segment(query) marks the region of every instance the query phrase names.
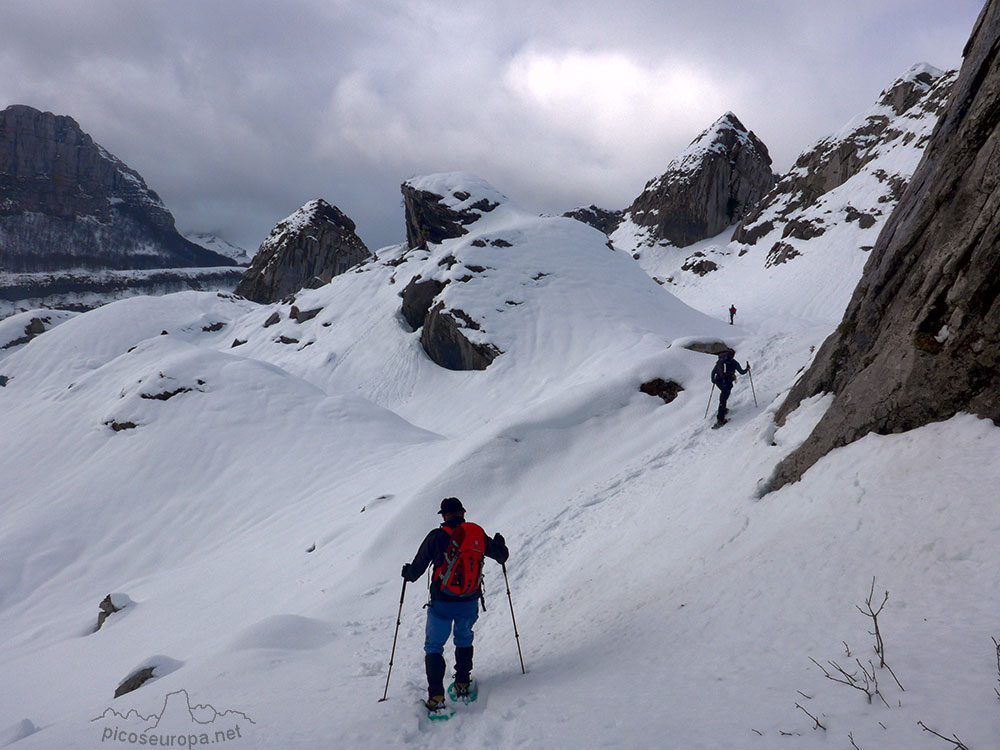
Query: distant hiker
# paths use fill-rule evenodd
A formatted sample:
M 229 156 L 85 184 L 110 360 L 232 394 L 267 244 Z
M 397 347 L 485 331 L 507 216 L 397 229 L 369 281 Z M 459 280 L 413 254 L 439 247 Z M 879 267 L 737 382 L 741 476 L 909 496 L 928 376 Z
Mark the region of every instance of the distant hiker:
M 734 323 L 734 318 L 737 311 L 736 307 L 732 304 L 729 309 L 730 323 L 732 326 Z
M 479 601 L 482 597 L 482 568 L 484 555 L 504 564 L 510 554 L 500 533 L 491 538 L 476 524 L 465 521 L 465 510 L 458 498 L 449 497 L 442 500 L 439 512 L 443 518 L 441 525 L 427 534 L 412 561 L 402 567 L 402 577 L 410 582 L 417 582 L 429 565 L 433 565 L 425 634 L 425 665 L 428 684 L 427 709 L 434 711 L 445 706 L 444 676 L 446 671 L 444 648 L 454 625 L 455 665 L 455 689 L 458 696 L 468 695 L 473 664 L 473 626 L 478 618 Z
M 736 373 L 745 374 L 749 372 L 750 366 L 748 361 L 745 368 L 741 367 L 735 359 L 735 350 L 728 348 L 718 354 L 718 360 L 711 373 L 711 382 L 719 388 L 720 394 L 716 426 L 720 426 L 726 422 L 726 415 L 728 411 L 727 402 L 734 383 L 736 379 Z

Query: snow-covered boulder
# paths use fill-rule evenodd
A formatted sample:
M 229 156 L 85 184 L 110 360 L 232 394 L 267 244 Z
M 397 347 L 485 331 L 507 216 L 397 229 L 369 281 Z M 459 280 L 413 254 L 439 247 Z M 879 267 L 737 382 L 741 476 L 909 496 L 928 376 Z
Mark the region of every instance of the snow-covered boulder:
M 405 212 L 407 245 L 411 248 L 423 248 L 429 244 L 438 244 L 447 239 L 459 237 L 467 233 L 467 227 L 508 199 L 480 178 L 464 173 L 440 173 L 406 180 L 401 186 Z
M 601 287 L 607 295 L 604 304 L 611 304 L 634 285 L 641 299 L 654 296 L 662 301 L 671 299 L 635 268 L 626 255 L 609 249 L 606 236 L 577 221 L 562 217 L 539 217 L 519 209 L 488 184 L 467 175 L 438 175 L 413 181 L 415 185 L 432 186 L 436 194 L 452 196 L 436 206 L 469 204 L 463 210 L 476 219 L 462 226 L 462 234 L 405 254 L 406 263 L 397 263 L 396 279 L 407 278 L 402 294 L 401 314 L 413 329 L 420 329 L 420 345 L 433 362 L 452 370 L 483 370 L 507 350 L 515 350 L 521 345 L 519 329 L 525 324 L 544 324 L 530 317 L 539 314 L 542 297 L 566 301 L 562 309 L 551 312 L 576 321 L 585 328 L 594 324 L 574 315 L 580 301 L 568 297 L 592 294 L 591 284 Z M 633 306 L 621 296 L 619 310 Z

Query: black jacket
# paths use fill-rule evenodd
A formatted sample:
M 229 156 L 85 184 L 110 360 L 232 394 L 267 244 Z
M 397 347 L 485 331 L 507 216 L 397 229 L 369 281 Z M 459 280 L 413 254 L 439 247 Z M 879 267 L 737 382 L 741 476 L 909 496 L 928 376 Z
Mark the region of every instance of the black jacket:
M 711 381 L 722 390 L 730 390 L 735 380 L 736 373 L 745 374 L 749 370 L 742 368 L 732 355 L 722 358 L 717 362 L 711 373 Z
M 407 581 L 414 582 L 420 578 L 429 565 L 435 568 L 443 562 L 445 554 L 451 541 L 451 535 L 442 528 L 446 525 L 453 529 L 464 522 L 462 518 L 452 517 L 438 528 L 432 530 L 424 539 L 408 568 Z M 510 555 L 502 537 L 498 534 L 494 538 L 484 534 L 485 544 L 484 555 L 504 564 Z M 478 590 L 466 596 L 455 596 L 441 591 L 439 586 L 431 584 L 431 598 L 446 601 L 467 601 L 479 598 L 481 594 Z

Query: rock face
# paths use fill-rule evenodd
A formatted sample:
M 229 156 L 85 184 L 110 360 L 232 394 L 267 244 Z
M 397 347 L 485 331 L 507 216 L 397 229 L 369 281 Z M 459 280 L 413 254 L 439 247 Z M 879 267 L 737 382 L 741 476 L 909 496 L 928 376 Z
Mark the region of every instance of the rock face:
M 1000 164 L 996 158 L 1000 145 L 1000 1 L 990 0 L 984 7 L 965 52 L 965 60 L 944 113 L 926 149 L 924 158 L 878 239 L 838 330 L 825 341 L 815 360 L 776 415 L 780 422 L 806 397 L 823 392 L 835 393 L 833 402 L 808 439 L 777 468 L 770 482 L 771 490 L 796 479 L 821 456 L 870 432 L 883 434 L 901 432 L 966 411 L 1000 423 L 1000 201 Z
M 355 232 L 355 224 L 336 207 L 319 198 L 306 204 L 290 216 L 278 223 L 261 245 L 236 289 L 236 293 L 250 300 L 266 304 L 280 300 L 305 287 L 328 283 L 331 278 L 342 273 L 372 255 Z
M 564 217 L 575 219 L 591 226 L 608 235 L 612 234 L 620 224 L 624 216 L 624 210 L 617 210 L 613 211 L 601 208 L 593 204 L 588 207 L 582 207 L 563 213 Z
M 461 237 L 469 231 L 465 228 L 476 221 L 485 213 L 490 212 L 507 199 L 482 181 L 460 173 L 443 173 L 408 180 L 401 185 L 405 212 L 407 244 L 411 249 L 426 248 L 428 244 L 439 244 L 447 239 Z
M 733 235 L 733 240 L 749 247 L 762 243 L 769 248 L 766 265 L 780 264 L 804 252 L 806 242 L 824 234 L 831 225 L 840 221 L 855 222 L 860 229 L 879 228 L 899 198 L 919 160 L 946 102 L 957 72 L 946 73 L 925 64 L 915 66 L 883 91 L 873 108 L 855 118 L 837 133 L 823 139 L 800 155 L 791 170 L 782 177 L 767 196 L 747 213 Z M 862 190 L 850 189 L 852 204 L 838 195 L 838 188 L 859 177 L 868 183 Z
M 53 114 L 22 105 L 14 105 L 0 111 L 0 272 L 41 272 L 68 269 L 138 269 L 188 267 L 232 266 L 235 262 L 186 240 L 175 230 L 174 219 L 155 192 L 148 188 L 140 175 L 93 141 L 72 118 Z
M 645 231 L 649 244 L 666 241 L 678 247 L 683 247 L 716 235 L 737 222 L 771 189 L 775 181 L 768 150 L 755 134 L 747 130 L 733 113 L 728 112 L 695 139 L 681 155 L 671 162 L 664 174 L 650 181 L 625 213 L 625 220 Z

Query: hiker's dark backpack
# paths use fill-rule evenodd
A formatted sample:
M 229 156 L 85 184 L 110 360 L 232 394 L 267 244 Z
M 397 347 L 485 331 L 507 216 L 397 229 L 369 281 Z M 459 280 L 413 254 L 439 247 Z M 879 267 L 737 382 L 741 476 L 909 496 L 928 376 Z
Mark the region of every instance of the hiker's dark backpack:
M 432 585 L 437 586 L 440 591 L 450 596 L 467 596 L 479 592 L 482 579 L 483 558 L 485 551 L 485 532 L 479 525 L 469 522 L 464 522 L 453 528 L 448 526 L 441 526 L 451 537 L 442 562 L 434 569 Z
M 711 382 L 716 385 L 721 387 L 721 383 L 725 378 L 725 364 L 723 359 L 719 359 L 713 368 L 711 375 Z

